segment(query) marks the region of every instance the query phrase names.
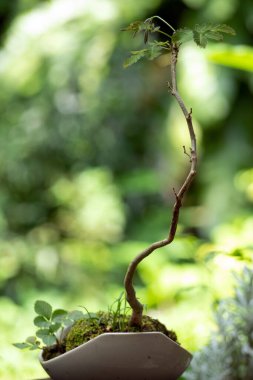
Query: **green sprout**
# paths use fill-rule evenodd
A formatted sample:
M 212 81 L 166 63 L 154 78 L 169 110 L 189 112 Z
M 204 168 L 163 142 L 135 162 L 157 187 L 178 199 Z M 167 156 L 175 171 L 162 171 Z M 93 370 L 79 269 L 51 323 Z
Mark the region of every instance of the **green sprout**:
M 34 305 L 34 310 L 37 315 L 34 319 L 34 325 L 38 328 L 34 336 L 30 336 L 26 338 L 25 342 L 19 343 L 14 343 L 14 346 L 20 349 L 27 349 L 32 350 L 39 349 L 43 349 L 47 347 L 55 345 L 60 347 L 64 342 L 65 337 L 64 330 L 71 325 L 77 320 L 85 317 L 82 311 L 76 310 L 69 312 L 65 310 L 61 309 L 57 309 L 53 310 L 52 306 L 48 303 L 41 300 L 37 300 Z
M 225 24 L 210 24 L 212 23 L 197 24 L 192 28 L 180 28 L 176 30 L 168 23 L 159 16 L 154 16 L 144 21 L 135 21 L 128 26 L 122 29 L 122 31 L 128 31 L 132 32 L 134 37 L 139 33 L 143 33 L 144 37 L 145 49 L 135 51 L 131 51 L 131 56 L 124 62 L 124 67 L 127 67 L 135 63 L 144 57 L 150 60 L 152 60 L 164 53 L 171 51 L 173 45 L 178 48 L 185 42 L 193 41 L 200 47 L 205 48 L 208 42 L 213 40 L 218 41 L 222 41 L 225 34 L 235 35 L 235 32 L 233 28 Z M 166 41 L 159 41 L 155 40 L 149 43 L 150 34 L 161 34 L 167 37 Z M 152 21 L 155 19 L 160 19 L 166 27 L 170 29 L 170 34 L 163 30 Z

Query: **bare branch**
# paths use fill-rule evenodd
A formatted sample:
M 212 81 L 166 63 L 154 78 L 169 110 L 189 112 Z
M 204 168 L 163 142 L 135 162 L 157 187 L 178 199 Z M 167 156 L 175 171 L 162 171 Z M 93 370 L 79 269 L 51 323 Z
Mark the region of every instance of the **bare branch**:
M 183 199 L 193 180 L 196 174 L 197 162 L 197 156 L 196 139 L 192 121 L 192 109 L 188 111 L 177 89 L 176 72 L 177 59 L 179 50 L 177 46 L 173 44 L 172 46 L 171 67 L 171 83 L 168 84 L 171 94 L 175 97 L 184 115 L 187 125 L 191 143 L 190 154 L 187 153 L 184 146 L 184 151 L 190 158 L 190 168 L 185 180 L 178 192 L 173 188 L 176 200 L 173 208 L 171 221 L 169 229 L 168 237 L 160 241 L 153 243 L 139 254 L 129 265 L 124 281 L 126 293 L 126 298 L 132 309 L 131 325 L 135 325 L 140 326 L 142 321 L 143 306 L 139 301 L 136 296 L 135 290 L 133 286 L 133 277 L 139 263 L 157 249 L 165 246 L 171 243 L 174 239 L 176 233 L 180 210 Z
M 173 192 L 175 196 L 176 199 L 178 199 L 178 196 L 174 187 L 173 188 Z

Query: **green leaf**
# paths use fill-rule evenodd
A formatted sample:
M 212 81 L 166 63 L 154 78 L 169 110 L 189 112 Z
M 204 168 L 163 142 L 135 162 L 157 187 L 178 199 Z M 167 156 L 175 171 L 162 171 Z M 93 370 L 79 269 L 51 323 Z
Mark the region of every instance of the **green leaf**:
M 14 343 L 13 346 L 17 347 L 15 348 L 24 349 L 29 348 L 31 345 L 27 343 L 23 342 L 24 343 Z
M 197 32 L 195 29 L 193 32 L 193 36 L 195 43 L 199 46 L 203 48 L 205 48 L 207 44 L 207 36 L 206 38 L 205 34 Z
M 148 59 L 151 60 L 155 59 L 156 58 L 162 54 L 162 49 L 158 46 L 155 45 L 155 46 L 150 47 L 150 49 L 148 49 L 147 56 Z
M 36 344 L 37 340 L 38 339 L 34 336 L 29 336 L 26 340 L 26 342 L 33 345 L 34 344 Z
M 42 315 L 38 315 L 40 316 L 35 317 L 34 321 L 34 325 L 38 327 L 49 327 L 51 323 L 47 320 Z
M 219 41 L 223 40 L 223 34 L 221 33 L 226 33 L 228 34 L 235 35 L 235 33 L 234 29 L 229 26 L 225 24 L 196 24 L 193 32 L 194 40 L 198 46 L 202 47 L 206 47 L 207 43 L 209 39 Z
M 53 333 L 59 330 L 62 326 L 62 324 L 60 323 L 53 323 L 55 324 L 51 324 L 49 328 L 49 332 L 52 333 Z
M 172 40 L 174 43 L 178 43 L 181 44 L 187 42 L 191 40 L 193 40 L 193 32 L 191 29 L 187 28 L 183 28 L 175 31 L 175 32 L 172 36 Z
M 63 323 L 65 327 L 66 326 L 67 327 L 73 325 L 73 320 L 66 318 Z
M 226 33 L 232 35 L 236 35 L 236 34 L 235 30 L 231 27 L 225 24 L 217 24 L 219 25 L 215 25 L 212 27 L 212 31 L 217 32 Z
M 68 312 L 62 309 L 57 309 L 53 311 L 52 316 L 52 321 L 57 322 L 58 322 L 62 323 L 65 319 L 68 314 Z
M 126 68 L 132 65 L 137 62 L 146 55 L 147 49 L 142 49 L 144 50 L 135 51 L 131 51 L 131 56 L 125 61 L 123 66 Z
M 154 42 L 150 42 L 147 47 L 148 48 L 138 51 L 132 51 L 131 53 L 132 55 L 125 62 L 123 67 L 127 67 L 137 62 L 142 58 L 145 57 L 150 60 L 152 60 L 161 55 L 164 49 L 168 51 L 169 49 L 170 51 L 170 46 L 168 42 L 167 41 L 163 42 L 155 41 Z
M 126 27 L 121 29 L 121 31 L 128 31 L 133 32 L 134 36 L 140 31 L 143 30 L 143 23 L 144 25 L 143 21 L 136 21 L 131 23 L 129 23 L 131 24 Z
M 212 25 L 210 24 L 197 24 L 194 26 L 194 30 L 199 33 L 202 34 L 208 31 L 212 30 Z
M 81 319 L 85 317 L 84 316 L 83 312 L 78 310 L 75 310 L 68 313 L 68 318 L 73 321 L 76 321 Z
M 51 346 L 55 344 L 56 342 L 56 337 L 53 335 L 46 335 L 42 338 L 41 338 L 43 342 L 46 346 Z
M 36 336 L 41 339 L 42 339 L 42 337 L 50 335 L 50 333 L 49 328 L 44 328 L 46 329 L 40 329 L 36 331 Z
M 211 31 L 209 31 L 205 33 L 205 35 L 208 39 L 212 39 L 218 41 L 222 41 L 223 39 L 223 35 L 219 32 Z
M 164 48 L 168 49 L 169 46 L 167 42 L 161 42 L 155 41 L 151 43 L 149 43 L 148 48 L 146 54 L 147 58 L 150 60 L 152 60 L 156 58 L 162 54 Z
M 39 300 L 35 302 L 34 309 L 37 314 L 44 317 L 48 320 L 51 318 L 52 312 L 52 306 L 48 303 L 44 301 Z
M 48 346 L 53 345 L 56 341 L 56 337 L 53 335 L 51 333 L 49 329 L 41 329 L 36 332 L 36 336 L 41 339 L 46 346 Z
M 31 351 L 35 350 L 40 349 L 39 344 L 33 344 L 35 345 L 31 345 L 29 349 Z
M 25 349 L 29 348 L 31 350 L 35 350 L 40 348 L 40 343 L 35 336 L 31 336 L 26 339 L 26 342 L 20 343 L 14 343 L 13 345 L 18 348 L 21 349 Z
M 136 21 L 132 23 L 126 27 L 121 29 L 123 31 L 129 31 L 133 32 L 133 38 L 139 32 L 144 32 L 144 41 L 145 45 L 148 41 L 150 32 L 151 33 L 154 33 L 158 31 L 159 31 L 160 27 L 155 25 L 152 21 L 152 19 L 149 19 L 145 21 Z

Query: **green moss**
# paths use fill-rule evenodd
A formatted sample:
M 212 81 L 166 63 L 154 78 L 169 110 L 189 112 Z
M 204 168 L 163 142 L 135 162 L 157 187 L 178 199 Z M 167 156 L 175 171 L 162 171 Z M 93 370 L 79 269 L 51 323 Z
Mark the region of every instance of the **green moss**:
M 161 332 L 176 342 L 177 342 L 177 337 L 175 332 L 167 330 L 167 328 L 159 321 L 148 316 L 143 316 L 143 322 L 141 328 L 133 327 L 129 327 L 129 321 L 130 317 L 125 315 L 118 315 L 117 319 L 110 313 L 100 312 L 97 314 L 97 318 L 91 318 L 78 320 L 72 327 L 69 332 L 66 339 L 66 351 L 73 349 L 103 333 L 114 332 L 146 332 L 157 331 Z

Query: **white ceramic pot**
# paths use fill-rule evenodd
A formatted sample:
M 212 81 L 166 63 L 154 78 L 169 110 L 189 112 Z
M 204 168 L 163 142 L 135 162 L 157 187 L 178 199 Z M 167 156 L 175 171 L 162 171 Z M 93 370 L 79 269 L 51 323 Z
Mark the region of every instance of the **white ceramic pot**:
M 141 380 L 177 380 L 186 369 L 190 363 L 192 357 L 191 354 L 169 338 L 160 332 L 144 332 L 140 333 L 105 333 L 58 357 L 45 361 L 40 357 L 40 363 L 53 380 L 132 380 L 136 379 Z

